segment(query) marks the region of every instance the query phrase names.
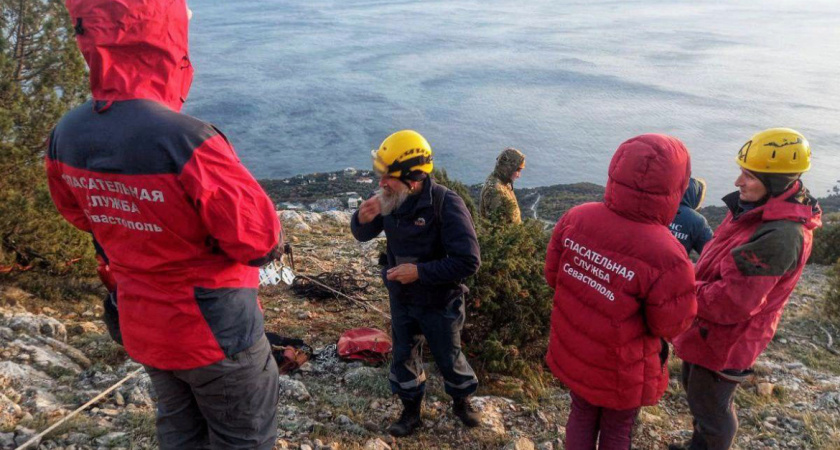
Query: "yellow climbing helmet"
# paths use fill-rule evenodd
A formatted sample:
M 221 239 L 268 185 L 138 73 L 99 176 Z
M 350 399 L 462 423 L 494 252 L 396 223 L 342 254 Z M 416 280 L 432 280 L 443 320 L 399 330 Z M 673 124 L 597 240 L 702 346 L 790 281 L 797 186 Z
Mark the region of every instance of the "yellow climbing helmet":
M 419 174 L 428 174 L 432 172 L 433 166 L 432 150 L 429 144 L 423 136 L 412 130 L 403 130 L 392 134 L 385 139 L 378 149 L 372 150 L 373 168 L 380 176 L 386 174 L 402 180 L 411 179 L 416 180 L 423 177 Z
M 740 166 L 748 170 L 759 173 L 800 173 L 808 171 L 811 166 L 811 148 L 806 138 L 797 131 L 787 128 L 772 128 L 760 132 L 756 134 L 742 146 L 738 153 L 737 162 Z

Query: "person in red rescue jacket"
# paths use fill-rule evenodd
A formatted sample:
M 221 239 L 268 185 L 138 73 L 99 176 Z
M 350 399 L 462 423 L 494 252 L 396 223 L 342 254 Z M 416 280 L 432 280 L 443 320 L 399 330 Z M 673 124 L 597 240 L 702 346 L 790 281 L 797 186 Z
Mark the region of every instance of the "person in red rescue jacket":
M 258 267 L 272 258 L 281 247 L 279 223 L 272 202 L 238 158 L 225 136 L 214 126 L 179 112 L 186 99 L 193 73 L 188 54 L 188 22 L 191 15 L 184 0 L 67 0 L 66 6 L 75 28 L 77 43 L 89 67 L 92 100 L 66 113 L 49 137 L 46 165 L 50 193 L 59 212 L 77 228 L 91 233 L 115 281 L 120 330 L 125 349 L 132 358 L 146 366 L 157 394 L 157 429 L 160 448 L 273 448 L 276 439 L 277 369 L 265 336 L 262 312 L 257 298 Z
M 566 429 L 566 449 L 595 449 L 597 440 L 600 449 L 626 449 L 630 448 L 632 427 L 640 407 L 657 403 L 668 385 L 667 358 L 670 351 L 665 340 L 675 337 L 689 326 L 696 313 L 693 269 L 684 249 L 670 232 L 668 226 L 676 213 L 690 176 L 690 156 L 684 145 L 676 138 L 659 134 L 645 134 L 628 140 L 619 146 L 609 167 L 609 177 L 603 202 L 584 204 L 571 209 L 559 220 L 553 232 L 546 256 L 545 275 L 547 282 L 555 291 L 547 363 L 553 374 L 571 390 L 572 406 Z
M 810 168 L 811 149 L 805 137 L 792 129 L 774 128 L 755 134 L 740 150 L 737 159 L 741 172 L 735 183 L 739 190 L 722 198 L 730 211 L 702 253 L 696 267 L 697 318 L 689 330 L 674 340 L 676 354 L 683 360 L 682 379 L 694 421 L 693 437 L 687 445 L 672 445 L 671 449 L 729 449 L 739 426 L 732 401 L 737 385 L 751 373 L 751 367 L 773 337 L 785 306 L 811 253 L 813 230 L 821 225 L 821 209 L 798 178 Z

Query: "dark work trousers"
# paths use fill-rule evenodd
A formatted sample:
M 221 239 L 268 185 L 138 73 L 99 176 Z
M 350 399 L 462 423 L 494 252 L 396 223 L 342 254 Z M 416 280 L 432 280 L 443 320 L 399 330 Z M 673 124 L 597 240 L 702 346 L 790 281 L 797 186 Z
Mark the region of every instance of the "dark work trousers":
M 566 450 L 592 450 L 596 448 L 596 441 L 600 450 L 629 450 L 631 445 L 633 427 L 640 408 L 618 410 L 600 407 L 593 405 L 572 391 L 571 396 L 572 400 L 570 413 L 566 427 Z
M 157 395 L 157 434 L 161 449 L 273 449 L 277 436 L 276 410 L 279 398 L 278 370 L 267 339 L 263 336 L 257 343 L 245 350 L 214 364 L 190 370 L 165 371 L 145 366 Z
M 725 450 L 731 447 L 738 428 L 738 421 L 734 408 L 733 401 L 734 393 L 739 383 L 722 378 L 716 372 L 694 364 L 683 362 L 681 380 L 687 395 L 688 404 L 693 417 L 693 433 L 689 449 L 696 450 Z
M 465 319 L 465 309 L 462 295 L 456 298 L 443 308 L 409 305 L 391 297 L 390 304 L 392 319 L 393 357 L 389 377 L 392 392 L 407 400 L 416 400 L 424 396 L 426 375 L 423 368 L 422 353 L 424 339 L 427 342 L 436 363 L 444 378 L 446 393 L 454 398 L 467 396 L 475 392 L 479 382 L 461 350 L 461 332 Z

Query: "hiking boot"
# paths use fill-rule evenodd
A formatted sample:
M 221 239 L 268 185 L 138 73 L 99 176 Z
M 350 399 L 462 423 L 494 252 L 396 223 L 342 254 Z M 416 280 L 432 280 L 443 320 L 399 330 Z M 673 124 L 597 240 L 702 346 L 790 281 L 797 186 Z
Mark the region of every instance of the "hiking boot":
M 403 406 L 403 410 L 398 420 L 389 426 L 388 431 L 392 436 L 401 437 L 411 435 L 420 424 L 421 423 L 420 416 L 422 404 L 422 396 L 420 399 L 412 400 L 401 399 Z
M 453 412 L 462 422 L 465 426 L 472 428 L 480 425 L 481 413 L 473 407 L 468 397 L 462 397 L 458 398 L 453 398 Z
M 688 442 L 677 444 L 669 444 L 668 446 L 668 450 L 689 450 L 690 448 L 690 441 Z

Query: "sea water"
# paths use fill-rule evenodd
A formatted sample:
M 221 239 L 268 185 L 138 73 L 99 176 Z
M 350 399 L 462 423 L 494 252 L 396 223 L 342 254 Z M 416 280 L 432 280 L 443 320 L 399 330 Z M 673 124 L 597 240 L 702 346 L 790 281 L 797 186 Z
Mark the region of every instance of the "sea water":
M 425 135 L 435 151 L 435 163 L 468 184 L 481 182 L 492 169 L 498 152 L 511 145 L 527 154 L 527 167 L 516 186 L 525 187 L 585 181 L 605 184 L 610 156 L 623 140 L 645 132 L 669 133 L 681 139 L 691 151 L 694 175 L 708 180 L 710 204 L 732 189 L 738 170 L 734 160 L 738 149 L 755 131 L 782 125 L 800 130 L 812 143 L 814 168 L 804 179 L 816 195 L 824 195 L 840 178 L 840 5 L 836 1 L 546 1 L 450 0 L 446 1 L 282 0 L 238 0 L 234 2 L 191 0 L 191 57 L 197 73 L 185 111 L 219 126 L 234 144 L 241 160 L 259 178 L 280 178 L 298 174 L 370 167 L 370 152 L 391 132 L 410 127 Z

